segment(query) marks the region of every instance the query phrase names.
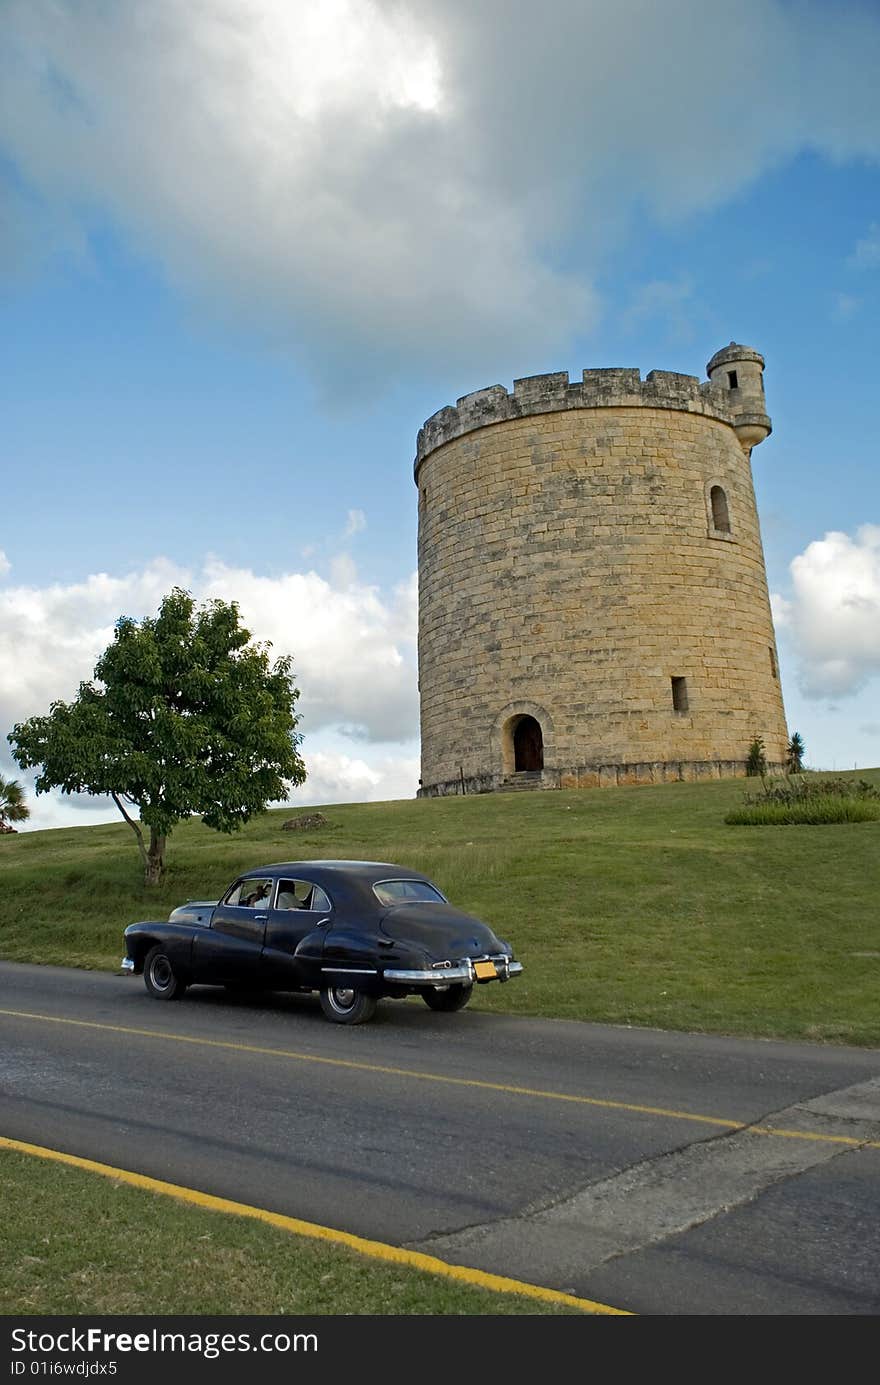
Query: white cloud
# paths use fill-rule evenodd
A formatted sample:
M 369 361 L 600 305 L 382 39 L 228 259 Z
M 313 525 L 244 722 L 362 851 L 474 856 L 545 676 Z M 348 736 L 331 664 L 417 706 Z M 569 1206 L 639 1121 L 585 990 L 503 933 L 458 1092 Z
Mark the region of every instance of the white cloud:
M 357 727 L 366 741 L 406 741 L 419 733 L 414 650 L 416 637 L 411 580 L 383 598 L 377 587 L 359 584 L 355 567 L 349 558 L 344 568 L 334 567 L 334 584 L 312 572 L 287 574 L 276 578 L 263 577 L 247 569 L 233 569 L 218 560 L 209 560 L 192 590 L 199 595 L 238 601 L 244 623 L 259 638 L 271 639 L 275 654 L 292 652 L 299 686 L 303 693 L 300 704 L 305 735 L 336 723 Z
M 670 222 L 718 205 L 803 150 L 838 160 L 880 156 L 880 15 L 867 4 L 837 5 L 832 25 L 820 0 L 741 0 L 722 15 L 699 0 L 549 0 L 537 25 L 533 4 L 518 0 L 164 0 L 6 0 L 0 67 L 0 121 L 6 153 L 36 207 L 53 207 L 53 226 L 88 224 L 87 207 L 114 219 L 135 246 L 213 313 L 241 316 L 307 363 L 328 385 L 386 378 L 401 364 L 473 366 L 545 355 L 597 319 L 593 282 L 605 252 L 643 230 L 646 216 Z M 576 270 L 554 269 L 576 234 L 581 246 Z
M 80 682 L 90 677 L 98 656 L 112 639 L 114 623 L 122 613 L 138 618 L 155 613 L 163 595 L 174 585 L 184 586 L 200 600 L 217 597 L 238 602 L 244 624 L 256 639 L 271 641 L 273 657 L 292 653 L 300 701 L 302 749 L 311 778 L 296 796 L 301 803 L 414 795 L 418 777 L 414 749 L 419 731 L 415 660 L 416 575 L 389 593 L 359 582 L 350 563 L 344 584 L 334 584 L 312 571 L 270 578 L 211 559 L 194 572 L 159 558 L 142 571 L 118 577 L 98 573 L 70 586 L 4 587 L 0 592 L 0 646 L 16 653 L 0 662 L 0 725 L 4 733 L 17 722 L 46 711 L 53 699 L 71 700 Z M 105 820 L 116 811 L 87 797 L 31 799 L 32 826 L 57 826 L 60 822 Z M 322 739 L 333 738 L 340 727 L 347 741 L 358 743 L 358 752 L 322 747 Z M 0 743 L 0 771 L 27 780 L 14 764 L 4 739 Z
M 853 696 L 880 673 L 880 525 L 861 525 L 854 538 L 842 532 L 833 531 L 811 544 L 791 562 L 792 594 L 790 599 L 773 594 L 774 621 L 792 645 L 799 667 L 798 681 L 805 696 L 814 700 Z
M 344 538 L 349 538 L 366 529 L 367 525 L 366 517 L 363 511 L 359 509 L 349 509 L 347 516 L 347 520 L 344 532 Z
M 371 802 L 414 797 L 418 786 L 419 760 L 417 752 L 395 756 L 383 756 L 375 760 L 347 756 L 335 752 L 317 751 L 305 756 L 309 777 L 304 786 L 296 791 L 291 799 L 292 805 L 327 804 L 342 802 Z
M 330 560 L 330 579 L 333 587 L 342 590 L 349 588 L 357 581 L 357 568 L 353 559 L 348 553 L 342 553 L 333 556 Z
M 109 822 L 124 822 L 111 799 L 98 796 L 91 798 L 85 795 L 63 795 L 56 793 L 37 795 L 28 790 L 26 800 L 31 813 L 29 819 L 18 826 L 18 831 L 33 831 L 69 827 L 93 826 Z M 19 772 L 17 776 L 20 782 L 26 783 L 25 775 Z
M 792 614 L 792 603 L 780 593 L 771 591 L 770 596 L 771 609 L 775 630 L 787 630 L 791 624 Z
M 9 727 L 17 720 L 47 710 L 51 699 L 73 697 L 80 681 L 91 676 L 97 657 L 112 639 L 115 620 L 122 614 L 140 615 L 154 612 L 163 594 L 175 585 L 188 585 L 190 573 L 165 559 L 158 559 L 142 572 L 116 578 L 105 573 L 93 574 L 80 583 L 39 588 L 7 586 L 0 591 L 0 646 L 15 653 L 15 657 L 0 659 L 0 726 Z
M 0 550 L 0 577 L 4 576 L 11 571 L 11 564 L 3 550 Z
M 291 4 L 284 0 L 153 0 L 148 8 L 125 1 L 109 7 L 97 0 L 10 0 L 4 16 L 7 56 L 0 74 L 0 121 L 8 154 L 36 193 L 70 207 L 99 206 L 125 228 L 138 250 L 162 263 L 169 277 L 198 298 L 207 312 L 243 318 L 307 361 L 329 387 L 383 375 L 404 359 L 438 359 L 475 334 L 498 349 L 511 334 L 549 343 L 554 315 L 574 325 L 589 313 L 589 294 L 574 278 L 549 271 L 534 254 L 519 212 L 485 194 L 456 118 L 448 108 L 437 38 L 423 9 L 362 0 Z

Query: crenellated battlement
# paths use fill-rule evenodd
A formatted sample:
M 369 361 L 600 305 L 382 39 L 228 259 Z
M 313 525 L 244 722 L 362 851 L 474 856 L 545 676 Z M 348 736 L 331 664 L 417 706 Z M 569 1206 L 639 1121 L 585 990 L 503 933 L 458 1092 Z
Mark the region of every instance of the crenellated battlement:
M 715 380 L 703 382 L 696 376 L 652 369 L 643 381 L 639 369 L 621 368 L 583 369 L 581 380 L 572 384 L 566 371 L 515 379 L 512 392 L 499 384 L 470 393 L 433 414 L 419 431 L 414 471 L 417 480 L 420 464 L 437 448 L 470 432 L 511 420 L 566 410 L 600 408 L 649 408 L 682 411 L 720 421 L 735 428 L 747 422 L 757 441 L 756 428 L 764 437 L 770 430 L 770 420 L 763 411 L 763 398 Z M 744 350 L 763 365 L 763 359 L 748 348 L 735 348 L 733 344 L 711 362 L 741 359 Z

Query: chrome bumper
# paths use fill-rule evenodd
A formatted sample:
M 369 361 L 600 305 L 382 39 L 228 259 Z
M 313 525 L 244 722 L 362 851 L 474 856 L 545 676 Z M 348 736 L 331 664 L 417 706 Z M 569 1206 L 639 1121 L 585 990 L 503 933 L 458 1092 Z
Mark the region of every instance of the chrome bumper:
M 122 959 L 120 966 L 123 973 L 128 974 L 133 974 L 135 969 L 135 961 L 130 957 L 127 956 Z
M 468 958 L 450 966 L 414 970 L 386 968 L 383 974 L 386 981 L 404 984 L 430 984 L 436 986 L 444 986 L 461 983 L 474 984 L 477 979 L 473 962 Z M 497 971 L 496 979 L 504 981 L 523 972 L 522 963 L 501 957 L 489 957 L 481 960 L 491 961 L 495 963 Z

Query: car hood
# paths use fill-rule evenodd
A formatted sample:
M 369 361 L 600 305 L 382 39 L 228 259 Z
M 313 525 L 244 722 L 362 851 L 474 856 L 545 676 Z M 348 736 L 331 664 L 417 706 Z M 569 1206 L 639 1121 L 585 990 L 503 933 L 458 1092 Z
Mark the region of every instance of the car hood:
M 398 904 L 388 909 L 382 917 L 380 925 L 382 932 L 399 943 L 422 948 L 436 960 L 455 959 L 466 956 L 478 957 L 486 953 L 498 953 L 507 951 L 492 930 L 480 920 L 446 904 L 419 903 Z

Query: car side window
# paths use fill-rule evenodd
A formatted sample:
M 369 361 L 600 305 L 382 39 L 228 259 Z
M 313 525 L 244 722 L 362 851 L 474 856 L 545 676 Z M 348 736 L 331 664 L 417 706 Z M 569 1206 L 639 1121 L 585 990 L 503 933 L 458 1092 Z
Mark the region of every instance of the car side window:
M 260 910 L 268 909 L 271 899 L 274 882 L 271 878 L 247 878 L 238 882 L 227 895 L 223 902 L 228 906 L 245 907 Z
M 238 881 L 227 893 L 227 895 L 223 898 L 222 903 L 230 906 L 238 906 L 240 901 L 241 894 L 244 884 L 250 882 Z
M 331 907 L 330 901 L 325 892 L 320 886 L 304 880 L 282 879 L 279 883 L 278 894 L 275 907 L 280 910 L 289 909 L 302 909 L 313 911 L 329 912 Z

